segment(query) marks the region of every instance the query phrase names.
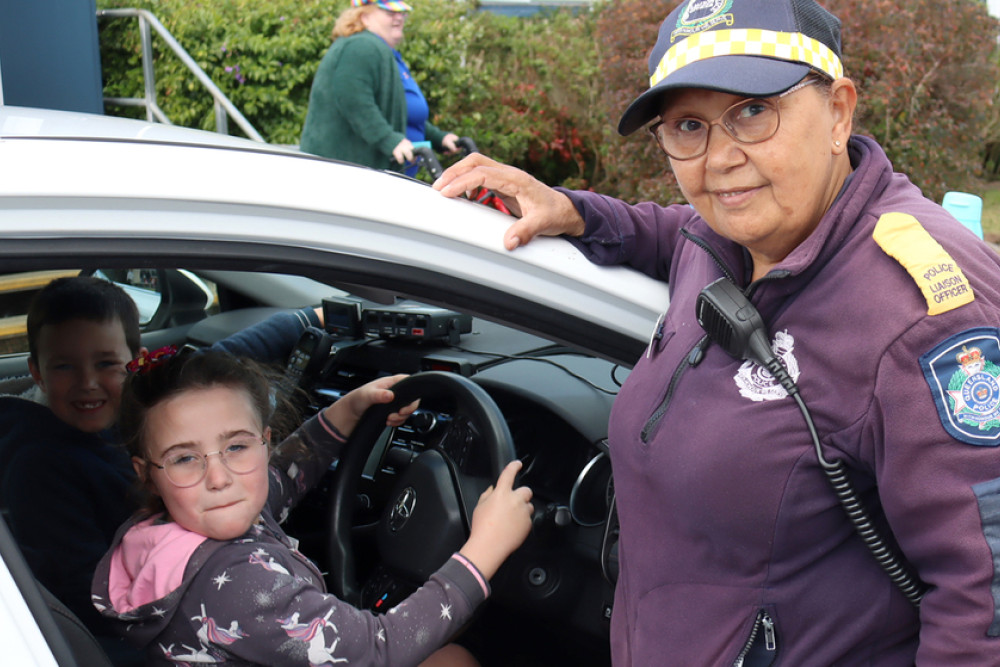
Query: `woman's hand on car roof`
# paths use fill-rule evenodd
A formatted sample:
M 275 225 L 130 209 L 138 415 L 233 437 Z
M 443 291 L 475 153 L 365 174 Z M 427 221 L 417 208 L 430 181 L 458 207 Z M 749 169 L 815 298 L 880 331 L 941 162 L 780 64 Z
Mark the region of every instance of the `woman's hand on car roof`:
M 448 197 L 467 195 L 481 187 L 497 193 L 514 216 L 518 218 L 504 234 L 504 245 L 509 251 L 530 242 L 536 235 L 557 236 L 561 235 L 580 236 L 584 233 L 584 222 L 568 197 L 541 182 L 522 170 L 499 163 L 478 153 L 473 153 L 447 169 L 432 186 Z

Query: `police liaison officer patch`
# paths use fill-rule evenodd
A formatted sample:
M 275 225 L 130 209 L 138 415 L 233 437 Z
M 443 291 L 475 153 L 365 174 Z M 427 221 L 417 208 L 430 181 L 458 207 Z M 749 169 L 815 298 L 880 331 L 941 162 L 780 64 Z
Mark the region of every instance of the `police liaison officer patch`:
M 969 444 L 984 446 L 997 446 L 1000 441 L 1000 329 L 979 326 L 951 337 L 920 357 L 921 368 L 928 383 L 943 426 L 956 439 Z
M 937 315 L 975 301 L 974 293 L 961 269 L 945 250 L 923 227 L 917 219 L 908 214 L 893 212 L 882 215 L 876 225 L 873 238 L 883 251 L 898 261 L 909 274 L 921 291 L 928 307 L 928 315 Z

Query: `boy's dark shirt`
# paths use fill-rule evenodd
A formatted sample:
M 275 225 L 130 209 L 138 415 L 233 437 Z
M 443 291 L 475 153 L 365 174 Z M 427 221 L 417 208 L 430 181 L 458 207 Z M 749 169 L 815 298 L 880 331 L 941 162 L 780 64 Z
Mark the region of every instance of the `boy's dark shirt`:
M 0 400 L 0 503 L 4 509 L 13 534 L 37 579 L 76 614 L 90 628 L 100 635 L 106 624 L 90 603 L 89 588 L 94 567 L 106 551 L 117 529 L 130 515 L 136 506 L 131 493 L 135 477 L 129 457 L 123 448 L 113 445 L 105 437 L 113 438 L 113 433 L 95 434 L 85 433 L 61 421 L 44 405 L 13 396 L 3 396 Z

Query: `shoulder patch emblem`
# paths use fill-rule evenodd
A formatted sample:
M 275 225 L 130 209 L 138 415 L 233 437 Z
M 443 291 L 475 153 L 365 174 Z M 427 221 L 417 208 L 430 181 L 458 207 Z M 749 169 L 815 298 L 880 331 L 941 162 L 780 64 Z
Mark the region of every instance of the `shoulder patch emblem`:
M 971 286 L 959 267 L 939 243 L 925 230 L 917 219 L 907 214 L 895 212 L 883 214 L 876 225 L 873 238 L 886 254 L 896 259 L 911 276 L 923 294 L 928 307 L 928 315 L 937 315 L 974 301 L 974 296 Z
M 947 339 L 920 357 L 920 363 L 934 399 L 941 422 L 948 433 L 960 441 L 974 445 L 995 447 L 1000 444 L 1000 345 L 1000 329 L 986 327 L 978 327 L 963 332 Z

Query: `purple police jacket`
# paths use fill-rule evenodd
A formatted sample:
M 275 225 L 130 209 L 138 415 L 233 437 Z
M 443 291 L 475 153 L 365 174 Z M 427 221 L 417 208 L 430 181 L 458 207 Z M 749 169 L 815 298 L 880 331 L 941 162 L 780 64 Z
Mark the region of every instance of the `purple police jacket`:
M 1000 260 L 995 252 L 897 173 L 874 140 L 853 136 L 849 148 L 854 171 L 814 232 L 748 292 L 767 326 L 773 349 L 795 380 L 815 422 L 826 459 L 843 461 L 872 515 L 928 588 L 919 613 L 894 585 L 856 533 L 823 473 L 800 409 L 768 372 L 707 342 L 694 314 L 699 291 L 724 275 L 745 289 L 751 266 L 745 249 L 719 236 L 688 206 L 631 205 L 592 193 L 567 192 L 586 221 L 586 235 L 574 241 L 594 263 L 627 264 L 671 284 L 671 302 L 646 354 L 639 360 L 617 398 L 610 421 L 610 443 L 621 528 L 621 567 L 611 625 L 614 665 L 1000 665 L 1000 281 Z

